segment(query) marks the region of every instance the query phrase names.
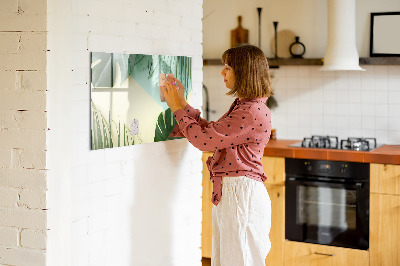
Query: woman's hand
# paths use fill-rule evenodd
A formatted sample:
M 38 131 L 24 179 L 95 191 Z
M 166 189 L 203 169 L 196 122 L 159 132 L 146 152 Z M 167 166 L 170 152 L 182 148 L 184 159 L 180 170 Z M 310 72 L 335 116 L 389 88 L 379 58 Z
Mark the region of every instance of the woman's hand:
M 170 108 L 173 113 L 177 110 L 179 109 L 183 109 L 185 108 L 187 103 L 186 102 L 184 98 L 184 88 L 180 81 L 173 77 L 167 77 L 166 84 L 162 87 L 160 86 L 167 104 Z

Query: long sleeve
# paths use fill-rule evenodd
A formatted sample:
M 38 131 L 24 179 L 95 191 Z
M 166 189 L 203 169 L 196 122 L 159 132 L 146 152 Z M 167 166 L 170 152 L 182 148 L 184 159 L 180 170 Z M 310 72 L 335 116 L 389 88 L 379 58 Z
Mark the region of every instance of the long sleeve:
M 200 126 L 204 127 L 208 126 L 209 122 L 206 120 L 200 117 L 200 112 L 199 110 L 194 108 L 188 104 L 187 104 L 184 110 L 185 114 L 192 118 L 199 123 Z M 170 134 L 169 137 L 185 137 L 185 136 L 180 130 L 179 125 L 176 125 Z
M 202 151 L 209 151 L 219 149 L 230 148 L 234 149 L 234 147 L 248 142 L 254 142 L 255 140 L 251 133 L 255 128 L 257 122 L 253 114 L 251 113 L 249 108 L 235 108 L 227 115 L 223 117 L 217 122 L 208 123 L 208 126 L 203 126 L 195 119 L 189 115 L 182 109 L 175 111 L 174 115 L 179 124 L 180 131 L 191 143 L 194 146 Z M 262 122 L 259 126 L 263 127 Z

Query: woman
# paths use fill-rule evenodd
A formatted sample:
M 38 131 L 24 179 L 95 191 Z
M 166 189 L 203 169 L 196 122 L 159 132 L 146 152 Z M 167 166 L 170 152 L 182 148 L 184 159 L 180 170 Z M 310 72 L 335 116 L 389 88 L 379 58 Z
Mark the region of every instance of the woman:
M 238 265 L 265 265 L 265 259 L 270 249 L 269 235 L 271 219 L 271 203 L 266 189 L 263 183 L 266 179 L 261 162 L 264 149 L 269 140 L 271 127 L 270 111 L 266 105 L 267 97 L 272 94 L 268 64 L 266 58 L 260 49 L 250 44 L 229 49 L 222 54 L 222 61 L 225 65 L 221 72 L 225 85 L 229 90 L 227 95 L 232 95 L 237 97 L 227 112 L 217 122 L 208 122 L 200 117 L 200 111 L 196 110 L 186 103 L 183 93 L 182 84 L 173 77 L 168 78 L 168 82 L 162 88 L 166 101 L 178 123 L 171 136 L 185 136 L 191 144 L 202 151 L 214 151 L 214 155 L 208 159 L 207 164 L 213 184 L 213 190 L 212 201 L 214 205 L 212 217 L 213 223 L 213 238 L 212 265 L 233 266 Z

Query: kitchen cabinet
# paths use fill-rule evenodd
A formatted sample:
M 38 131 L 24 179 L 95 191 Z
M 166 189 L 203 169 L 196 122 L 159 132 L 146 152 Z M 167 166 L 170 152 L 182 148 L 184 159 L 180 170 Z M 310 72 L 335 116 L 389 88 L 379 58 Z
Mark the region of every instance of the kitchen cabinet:
M 371 184 L 370 207 L 370 266 L 400 265 L 400 183 L 400 165 L 380 164 L 370 164 L 371 174 L 370 173 Z
M 290 241 L 285 241 L 284 246 L 284 265 L 287 266 L 338 266 L 338 265 L 364 266 L 369 265 L 369 255 L 368 251 L 345 248 L 330 246 L 312 244 Z
M 269 177 L 265 183 L 266 187 L 271 200 L 272 210 L 272 216 L 270 238 L 272 246 L 270 251 L 266 259 L 266 266 L 272 265 L 271 266 L 283 265 L 283 261 L 284 225 L 284 182 L 285 178 L 284 171 L 285 166 L 284 165 L 285 161 L 283 157 L 263 157 L 262 161 L 265 173 Z M 212 189 L 212 184 L 210 181 L 210 176 L 206 164 L 207 158 L 213 154 L 210 152 L 203 152 L 203 179 L 202 210 L 203 215 L 202 220 L 202 257 L 210 258 L 212 254 L 212 205 L 211 201 Z
M 204 152 L 202 156 L 203 166 L 203 179 L 202 184 L 203 188 L 202 197 L 202 233 L 201 237 L 202 247 L 202 257 L 211 258 L 212 252 L 212 207 L 213 205 L 211 201 L 212 191 L 212 183 L 210 180 L 210 175 L 206 163 L 208 157 L 214 154 L 211 152 Z
M 394 195 L 400 195 L 400 165 L 382 164 L 378 164 L 370 163 L 370 189 L 371 193 L 389 194 Z
M 284 188 L 285 180 L 285 159 L 282 157 L 270 157 L 264 156 L 262 159 L 263 168 L 268 178 L 265 183 L 271 202 L 271 228 L 269 236 L 271 243 L 271 249 L 266 258 L 266 266 L 270 266 L 283 265 L 283 258 L 285 226 L 284 217 L 285 219 L 285 186 Z

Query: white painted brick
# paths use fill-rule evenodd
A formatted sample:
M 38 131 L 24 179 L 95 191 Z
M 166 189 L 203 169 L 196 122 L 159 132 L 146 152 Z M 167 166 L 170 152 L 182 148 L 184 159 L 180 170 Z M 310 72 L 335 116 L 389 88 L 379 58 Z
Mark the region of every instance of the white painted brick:
M 191 17 L 196 18 L 201 20 L 203 17 L 203 9 L 202 5 L 203 1 L 197 1 L 197 3 L 194 3 L 190 5 L 191 9 L 190 13 L 189 13 Z
M 0 69 L 5 70 L 39 70 L 46 71 L 46 54 L 45 50 L 40 52 L 25 53 L 13 54 L 0 54 Z
M 105 34 L 93 33 L 93 32 L 89 35 L 88 39 L 88 43 L 89 51 L 102 51 L 107 52 L 120 51 L 125 50 L 121 47 L 123 47 L 124 43 L 123 44 L 124 38 L 123 36 L 113 36 Z M 106 46 L 104 45 L 106 42 Z M 132 43 L 129 44 L 132 45 Z
M 0 169 L 10 168 L 11 166 L 11 154 L 9 149 L 0 149 Z
M 1 263 L 7 265 L 7 266 L 12 265 L 22 265 L 37 266 L 41 266 L 46 265 L 46 260 L 45 253 L 41 251 L 31 250 L 16 248 L 12 248 L 0 247 L 0 253 Z
M 0 54 L 4 54 L 2 53 L 9 54 L 14 54 L 19 52 L 19 49 L 20 33 L 12 32 L 0 32 L 0 41 L 1 39 L 0 46 Z
M 202 28 L 202 21 L 198 18 L 190 16 L 182 16 L 180 23 L 180 26 L 186 28 L 194 30 L 201 30 Z
M 46 229 L 46 212 L 41 210 L 27 210 L 23 208 L 19 208 L 11 209 L 0 208 L 0 226 L 11 226 L 15 227 L 24 228 L 44 230 Z
M 167 8 L 166 12 L 169 14 L 179 15 L 184 14 L 186 15 L 191 14 L 191 4 L 182 4 L 182 2 L 180 1 L 167 1 Z
M 0 169 L 0 186 L 6 186 L 18 188 L 46 189 L 46 170 L 28 169 L 19 169 Z
M 0 227 L 0 246 L 7 247 L 17 247 L 18 245 L 19 233 L 18 229 L 14 228 Z M 0 259 L 0 263 L 2 262 Z
M 27 207 L 31 209 L 45 209 L 46 207 L 46 191 L 44 190 L 40 190 L 22 189 L 20 193 L 20 198 L 19 205 L 22 206 Z
M 45 92 L 23 91 L 0 91 L 0 108 L 4 110 L 4 109 L 19 110 L 28 110 L 45 111 L 46 107 L 46 96 Z
M 5 149 L 22 149 L 41 150 L 45 147 L 46 137 L 46 131 L 22 131 L 11 129 L 9 130 L 0 130 L 0 138 L 2 141 L 0 144 L 0 148 Z
M 21 246 L 27 248 L 42 249 L 46 249 L 46 231 L 34 230 L 23 229 L 21 232 Z
M 33 2 L 28 0 L 19 0 L 20 4 L 20 8 L 23 10 L 23 14 L 46 14 L 47 8 L 47 1 L 45 0 L 37 0 Z
M 23 149 L 21 153 L 21 167 L 25 168 L 26 169 L 45 169 L 46 167 L 46 151 L 44 150 L 40 151 L 36 150 L 31 150 Z
M 24 90 L 45 91 L 46 89 L 46 72 L 44 71 L 16 71 L 15 74 L 15 81 L 16 79 L 15 88 L 17 89 Z
M 0 14 L 2 15 L 8 13 L 14 13 L 18 11 L 18 1 L 10 0 L 2 0 L 1 5 Z
M 15 129 L 20 129 L 41 130 L 45 130 L 47 125 L 46 120 L 46 113 L 42 111 L 43 112 L 37 111 L 28 111 L 6 110 L 0 110 L 0 128 Z
M 2 19 L 0 21 L 0 31 L 46 31 L 46 14 L 23 14 L 19 15 L 15 13 L 6 13 L 1 15 Z
M 107 212 L 102 212 L 104 213 L 99 213 L 92 215 L 88 218 L 88 234 L 93 234 L 94 232 L 103 231 L 107 229 L 110 225 L 109 223 L 108 225 L 108 216 L 111 214 Z
M 17 207 L 18 197 L 18 190 L 14 188 L 4 187 L 0 187 L 0 207 L 5 207 L 12 208 Z
M 0 81 L 1 79 L 0 86 L 0 90 L 4 90 L 5 89 L 10 90 L 15 88 L 16 80 L 15 71 L 2 71 L 4 70 L 0 68 Z

